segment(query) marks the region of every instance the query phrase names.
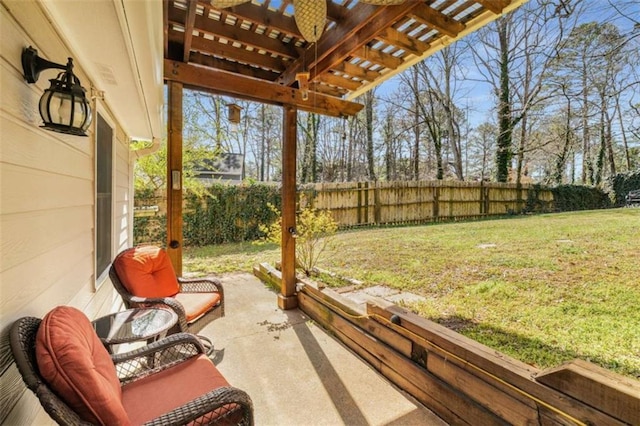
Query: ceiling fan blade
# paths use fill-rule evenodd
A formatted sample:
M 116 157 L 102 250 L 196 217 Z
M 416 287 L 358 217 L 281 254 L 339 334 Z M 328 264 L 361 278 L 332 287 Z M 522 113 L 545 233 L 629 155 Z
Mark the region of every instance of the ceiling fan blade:
M 385 5 L 383 6 L 392 5 L 396 5 L 404 3 L 407 0 L 358 0 L 362 3 L 365 3 L 375 5 Z
M 317 42 L 323 33 L 326 22 L 327 8 L 326 1 L 310 0 L 293 0 L 295 22 L 305 40 L 309 42 Z
M 217 8 L 224 8 L 231 7 L 244 3 L 250 2 L 252 0 L 211 0 L 210 2 L 212 6 L 216 7 Z

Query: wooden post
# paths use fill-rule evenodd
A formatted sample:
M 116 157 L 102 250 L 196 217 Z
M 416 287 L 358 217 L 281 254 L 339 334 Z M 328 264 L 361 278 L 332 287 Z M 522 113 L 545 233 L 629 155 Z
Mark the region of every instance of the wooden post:
M 363 199 L 362 192 L 362 186 L 361 182 L 358 182 L 357 185 L 357 224 L 361 224 L 362 222 L 362 197 Z
M 363 216 L 364 218 L 363 223 L 368 224 L 370 224 L 369 211 L 369 182 L 367 181 L 365 182 L 364 183 L 364 188 L 363 192 L 364 200 L 363 205 L 364 203 L 364 212 Z
M 177 275 L 182 276 L 182 245 L 183 241 L 182 228 L 182 168 L 183 160 L 182 155 L 183 103 L 183 84 L 170 81 L 168 91 L 168 115 L 167 180 L 167 251 Z
M 284 105 L 283 123 L 282 198 L 282 247 L 281 251 L 282 279 L 281 292 L 278 296 L 278 306 L 284 310 L 296 308 L 298 304 L 296 292 L 296 267 L 295 244 L 296 214 L 296 166 L 297 110 L 296 106 Z
M 380 224 L 382 220 L 381 219 L 381 208 L 380 191 L 381 191 L 380 187 L 380 183 L 376 181 L 374 184 L 374 223 L 376 224 Z

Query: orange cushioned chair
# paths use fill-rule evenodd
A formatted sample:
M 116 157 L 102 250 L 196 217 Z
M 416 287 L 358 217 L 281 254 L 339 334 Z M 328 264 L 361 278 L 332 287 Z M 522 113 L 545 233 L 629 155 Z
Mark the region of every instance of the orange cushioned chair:
M 109 425 L 137 425 L 146 424 L 163 425 L 204 424 L 227 425 L 236 424 L 253 425 L 253 411 L 251 399 L 245 392 L 230 386 L 204 352 L 204 348 L 195 335 L 178 333 L 131 352 L 109 356 L 88 319 L 80 310 L 62 305 L 54 309 L 41 319 L 30 317 L 21 318 L 13 324 L 10 333 L 11 348 L 18 368 L 28 388 L 33 391 L 48 414 L 57 422 L 64 425 L 94 424 Z
M 172 264 L 165 250 L 155 246 L 139 246 L 122 251 L 114 260 L 110 272 L 110 277 L 114 286 L 123 299 L 125 306 L 131 308 L 156 304 L 162 304 L 170 306 L 177 314 L 179 319 L 178 326 L 180 331 L 196 334 L 211 321 L 224 315 L 224 296 L 222 284 L 217 279 L 184 279 L 176 277 Z

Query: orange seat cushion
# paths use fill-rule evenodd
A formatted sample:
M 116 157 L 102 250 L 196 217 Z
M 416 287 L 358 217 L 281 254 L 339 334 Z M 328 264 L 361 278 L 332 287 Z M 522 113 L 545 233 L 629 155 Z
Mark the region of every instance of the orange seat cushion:
M 196 320 L 209 311 L 220 302 L 221 298 L 219 293 L 212 292 L 210 293 L 178 293 L 173 297 L 182 304 L 185 310 L 186 322 L 191 323 Z
M 175 295 L 179 290 L 179 286 L 174 269 L 166 251 L 156 246 L 141 246 L 124 251 L 114 260 L 114 266 L 119 277 L 123 284 L 130 293 L 136 296 L 143 297 L 169 297 Z
M 145 423 L 187 403 L 208 392 L 224 386 L 229 386 L 228 382 L 205 355 L 200 355 L 160 372 L 124 385 L 122 389 L 122 397 L 123 405 L 131 420 L 132 424 L 136 425 Z
M 87 317 L 80 311 L 71 307 L 61 306 L 54 309 L 45 316 L 39 328 L 36 338 L 35 349 L 37 362 L 41 375 L 54 391 L 84 420 L 95 424 L 112 425 L 123 425 L 130 424 L 130 420 L 122 404 L 122 393 L 115 367 L 107 351 L 94 331 Z

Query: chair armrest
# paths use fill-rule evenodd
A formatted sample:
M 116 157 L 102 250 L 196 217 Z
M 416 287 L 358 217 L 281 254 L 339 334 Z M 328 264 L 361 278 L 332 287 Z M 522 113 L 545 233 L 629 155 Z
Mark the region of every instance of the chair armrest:
M 180 407 L 177 408 L 145 424 L 148 425 L 165 425 L 169 424 L 176 425 L 188 424 L 197 419 L 201 420 L 196 424 L 209 424 L 214 425 L 218 423 L 225 424 L 229 424 L 228 416 L 238 409 L 242 411 L 242 418 L 239 424 L 249 426 L 254 425 L 253 412 L 253 405 L 251 399 L 247 393 L 239 389 L 230 387 L 222 387 L 201 396 Z M 218 409 L 217 417 L 210 419 L 200 419 L 200 418 Z
M 188 293 L 195 293 L 202 292 L 207 293 L 216 292 L 221 293 L 221 297 L 223 294 L 223 287 L 222 283 L 218 280 L 213 278 L 199 278 L 191 279 L 177 278 L 181 288 L 181 292 Z
M 121 383 L 128 383 L 158 372 L 198 355 L 205 353 L 205 349 L 199 339 L 194 335 L 186 333 L 177 333 L 134 350 L 123 353 L 110 355 L 116 368 L 117 375 Z

